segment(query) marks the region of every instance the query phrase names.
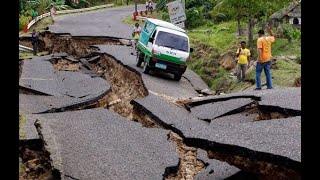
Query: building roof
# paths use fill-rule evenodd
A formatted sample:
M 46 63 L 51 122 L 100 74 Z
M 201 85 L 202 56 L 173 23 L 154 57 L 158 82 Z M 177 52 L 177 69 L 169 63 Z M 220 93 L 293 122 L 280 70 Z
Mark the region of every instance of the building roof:
M 295 1 L 291 3 L 286 7 L 276 12 L 269 17 L 272 19 L 281 19 L 286 15 L 290 17 L 301 17 L 301 1 Z
M 147 20 L 154 24 L 158 26 L 164 27 L 175 30 L 186 33 L 187 32 L 183 29 L 174 25 L 174 24 L 164 21 L 157 19 L 148 18 Z

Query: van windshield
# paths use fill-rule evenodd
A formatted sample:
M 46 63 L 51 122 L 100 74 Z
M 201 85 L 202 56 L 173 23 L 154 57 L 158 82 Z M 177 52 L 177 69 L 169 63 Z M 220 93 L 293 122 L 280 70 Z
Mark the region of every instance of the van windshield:
M 159 46 L 162 46 L 179 50 L 187 52 L 189 52 L 188 43 L 188 39 L 185 37 L 178 35 L 162 31 L 159 31 L 156 39 L 155 44 Z

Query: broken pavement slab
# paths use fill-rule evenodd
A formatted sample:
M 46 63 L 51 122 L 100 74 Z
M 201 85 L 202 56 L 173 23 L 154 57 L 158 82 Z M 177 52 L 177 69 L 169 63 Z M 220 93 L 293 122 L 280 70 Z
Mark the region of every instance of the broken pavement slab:
M 38 122 L 40 124 L 47 124 L 51 132 L 49 134 L 54 137 L 56 146 L 55 150 L 60 154 L 61 160 L 61 169 L 63 173 L 74 178 L 81 179 L 163 179 L 163 177 L 166 167 L 176 166 L 179 159 L 179 157 L 175 150 L 175 146 L 167 140 L 167 135 L 169 131 L 161 129 L 150 128 L 144 128 L 138 123 L 130 121 L 106 109 L 98 108 L 96 109 L 85 110 L 70 112 L 42 114 Z M 46 128 L 42 128 L 41 133 L 45 133 Z M 44 136 L 44 142 L 51 143 L 46 141 L 46 136 Z
M 27 89 L 37 91 L 46 94 L 59 97 L 60 96 L 66 96 L 78 98 L 82 98 L 86 96 L 94 95 L 111 88 L 109 83 L 100 77 L 96 77 L 92 78 L 90 75 L 84 74 L 80 72 L 60 71 L 56 71 L 53 66 L 49 61 L 42 61 L 31 59 L 33 60 L 28 60 L 23 63 L 22 72 L 21 77 L 19 81 L 19 85 Z
M 55 96 L 59 96 L 60 94 L 58 91 L 58 86 L 56 82 L 56 79 L 54 67 L 52 65 L 49 61 L 41 61 L 34 59 L 30 59 L 32 60 L 25 60 L 23 64 L 21 76 L 19 80 L 19 85 L 23 87 L 31 89 L 47 94 Z
M 208 85 L 204 82 L 200 76 L 191 70 L 189 69 L 187 69 L 185 73 L 184 72 L 183 77 L 185 77 L 192 85 L 196 91 L 200 91 L 207 90 L 209 89 Z M 205 91 L 203 91 L 209 93 L 211 92 Z
M 20 120 L 20 116 L 19 118 L 19 140 L 25 140 L 25 141 L 29 140 L 38 139 L 40 138 L 37 131 L 35 125 L 34 127 L 34 123 L 36 120 L 35 115 L 25 114 L 27 113 L 21 112 L 22 117 L 23 119 L 21 123 Z M 20 115 L 20 111 L 19 114 Z
M 56 107 L 66 106 L 66 105 L 75 103 L 79 101 L 80 100 L 76 98 L 66 97 L 45 96 L 39 95 L 19 94 L 19 110 L 21 110 L 21 111 L 29 114 L 41 112 Z
M 244 168 L 247 171 L 268 171 L 278 173 L 282 171 L 278 169 L 268 169 L 267 167 L 271 165 L 282 168 L 289 168 L 287 176 L 301 174 L 301 116 L 275 120 L 229 124 L 228 126 L 205 122 L 189 116 L 188 111 L 167 102 L 156 96 L 151 94 L 143 99 L 130 101 L 134 106 L 141 109 L 153 119 L 157 124 L 166 129 L 169 129 L 184 137 L 186 145 L 208 150 L 217 151 L 225 156 L 238 156 L 247 159 L 245 168 L 240 164 L 232 164 L 240 168 Z M 228 163 L 232 163 L 231 157 Z M 257 164 L 261 163 L 258 169 Z
M 245 91 L 236 93 L 232 93 L 223 95 L 209 96 L 199 99 L 194 100 L 188 105 L 191 107 L 196 106 L 200 106 L 204 104 L 220 101 L 223 101 L 231 99 L 242 98 L 251 98 L 257 101 L 258 101 L 259 105 L 264 106 L 271 106 L 294 110 L 299 111 L 301 111 L 301 87 L 291 87 L 289 88 L 283 88 L 267 90 L 268 89 L 257 91 Z
M 254 101 L 252 99 L 246 98 L 239 98 L 237 99 L 232 99 L 224 101 L 220 101 L 212 103 L 206 104 L 199 106 L 194 107 L 190 109 L 191 111 L 191 115 L 192 115 L 198 118 L 198 119 L 210 121 L 229 112 L 239 109 L 244 108 L 242 107 L 252 104 Z

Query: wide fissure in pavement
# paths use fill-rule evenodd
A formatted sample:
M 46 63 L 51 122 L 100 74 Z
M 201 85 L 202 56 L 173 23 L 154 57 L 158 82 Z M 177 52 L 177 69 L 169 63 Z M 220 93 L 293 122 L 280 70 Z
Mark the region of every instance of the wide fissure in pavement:
M 78 58 L 90 56 L 93 52 L 97 51 L 97 48 L 91 46 L 96 44 L 103 45 L 101 44 L 110 45 L 110 44 L 117 45 L 121 45 L 120 39 L 116 38 L 108 37 L 86 36 L 72 36 L 69 34 L 55 34 L 47 31 L 40 33 L 39 44 L 38 48 L 39 52 L 46 51 L 50 54 L 60 52 L 64 52 L 71 56 Z M 32 48 L 31 37 L 20 37 L 19 44 Z
M 111 84 L 112 90 L 108 97 L 100 101 L 100 107 L 103 106 L 108 108 L 129 119 L 140 123 L 144 126 L 150 128 L 159 128 L 160 126 L 156 125 L 152 120 L 152 118 L 138 108 L 134 108 L 130 103 L 132 99 L 142 98 L 148 95 L 148 91 L 144 85 L 141 76 L 141 74 L 134 69 L 121 63 L 121 61 L 109 55 L 105 54 L 100 57 L 100 61 L 94 64 L 96 72 L 100 72 L 104 73 L 104 78 Z M 170 141 L 176 145 L 177 151 L 180 157 L 180 160 L 177 167 L 172 168 L 177 170 L 170 173 L 164 172 L 164 179 L 179 179 L 183 178 L 187 179 L 191 179 L 199 172 L 203 170 L 203 166 L 199 160 L 195 160 L 189 157 L 196 157 L 196 148 L 186 147 L 180 140 L 180 143 L 175 143 L 177 138 L 173 138 L 175 139 Z M 187 149 L 191 148 L 191 150 Z
M 223 144 L 203 139 L 186 137 L 183 132 L 173 125 L 172 124 L 168 124 L 159 117 L 155 115 L 150 111 L 140 104 L 135 101 L 131 102 L 135 107 L 141 109 L 146 114 L 151 117 L 151 120 L 157 125 L 165 129 L 171 130 L 171 131 L 176 133 L 183 139 L 183 143 L 187 146 L 195 148 L 199 148 L 208 151 L 208 157 L 212 159 L 217 159 L 217 160 L 226 162 L 231 165 L 235 166 L 244 171 L 256 174 L 263 179 L 301 179 L 301 163 L 299 162 L 283 156 L 268 153 L 256 151 L 243 147 L 233 145 L 229 144 Z M 249 177 L 253 174 L 248 174 Z
M 301 111 L 297 110 L 289 109 L 276 106 L 259 105 L 259 101 L 254 101 L 254 102 L 248 105 L 235 109 L 212 119 L 200 119 L 210 122 L 215 119 L 236 114 L 243 114 L 246 116 L 250 116 L 254 118 L 253 121 L 268 120 L 278 119 L 287 118 L 298 116 L 301 116 Z
M 204 101 L 187 102 L 185 106 L 187 110 L 192 111 L 192 108 L 203 105 L 221 102 L 243 98 L 250 99 L 252 100 L 252 103 L 250 103 L 241 107 L 234 109 L 230 111 L 214 117 L 212 118 L 197 118 L 199 119 L 210 123 L 216 119 L 223 117 L 232 115 L 237 114 L 244 114 L 242 115 L 253 117 L 252 121 L 267 120 L 286 118 L 294 117 L 297 116 L 301 116 L 301 111 L 292 109 L 285 108 L 277 106 L 267 105 L 261 105 L 260 106 L 259 101 L 261 101 L 261 97 L 260 97 L 244 95 L 242 96 L 235 96 L 222 98 L 212 99 L 202 100 Z
M 39 139 L 34 139 L 30 140 L 19 140 L 19 156 L 21 159 L 19 171 L 20 177 L 18 178 L 22 180 L 27 179 L 52 179 L 57 180 L 61 179 L 61 175 L 59 171 L 53 167 L 52 166 L 50 158 L 50 154 L 46 149 L 44 146 L 43 141 Z
M 140 110 L 133 107 L 130 103 L 131 100 L 139 98 L 143 98 L 148 95 L 148 91 L 144 84 L 140 73 L 129 66 L 124 65 L 121 61 L 110 55 L 106 54 L 101 54 L 99 55 L 92 52 L 90 48 L 85 50 L 79 50 L 94 44 L 106 44 L 105 40 L 95 40 L 98 38 L 86 38 L 80 37 L 74 39 L 68 36 L 58 36 L 51 34 L 46 34 L 44 41 L 45 43 L 42 48 L 50 53 L 59 52 L 66 52 L 69 56 L 61 58 L 52 58 L 50 61 L 56 71 L 81 71 L 80 64 L 81 62 L 90 72 L 91 70 L 111 84 L 111 90 L 100 96 L 85 102 L 58 108 L 53 108 L 37 114 L 48 113 L 52 113 L 103 107 L 111 110 L 130 120 L 138 122 L 144 126 L 150 128 L 159 128 L 160 126 L 155 125 L 149 116 Z M 164 170 L 164 178 L 170 180 L 183 178 L 187 179 L 191 179 L 205 167 L 201 162 L 201 160 L 196 159 L 196 148 L 188 147 L 181 142 L 181 138 L 176 135 L 175 138 L 170 138 L 170 141 L 177 146 L 176 150 L 180 157 L 180 159 L 176 167 L 169 167 Z M 76 43 L 81 43 L 86 40 L 92 42 L 79 45 Z M 113 40 L 112 40 L 107 43 L 119 44 Z M 58 47 L 52 46 L 50 44 L 57 44 L 58 41 Z M 82 57 L 91 57 L 91 61 Z M 168 171 L 168 169 L 173 169 L 177 169 L 174 171 Z M 79 48 L 76 52 L 74 49 L 75 47 Z
M 111 84 L 111 90 L 100 96 L 88 102 L 81 104 L 77 104 L 66 107 L 52 109 L 42 113 L 60 112 L 101 107 L 109 109 L 123 116 L 130 120 L 136 121 L 147 127 L 168 129 L 174 132 L 169 135 L 169 140 L 176 145 L 180 160 L 176 167 L 169 167 L 165 170 L 164 175 L 165 179 L 191 179 L 205 168 L 205 164 L 196 158 L 196 149 L 201 147 L 197 144 L 199 140 L 195 139 L 191 140 L 183 136 L 182 132 L 178 129 L 169 124 L 166 124 L 143 107 L 132 105 L 131 101 L 138 98 L 143 98 L 148 95 L 148 91 L 144 85 L 141 74 L 129 66 L 124 65 L 121 61 L 110 55 L 106 54 L 98 54 L 94 52 L 98 49 L 89 46 L 97 44 L 121 44 L 118 39 L 95 37 L 72 37 L 68 35 L 58 35 L 47 33 L 44 37 L 40 47 L 50 53 L 59 52 L 65 52 L 72 56 L 71 59 L 53 59 L 51 62 L 57 71 L 79 71 L 79 62 L 86 66 L 88 70 L 93 71 Z M 217 147 L 203 148 L 210 153 L 212 158 L 227 162 L 248 171 L 265 175 L 272 172 L 275 177 L 283 178 L 294 177 L 300 177 L 299 167 L 293 170 L 277 164 L 262 162 L 256 160 L 241 156 L 243 154 L 231 154 L 218 152 L 214 150 Z M 246 111 L 255 111 L 260 108 L 246 106 L 227 113 L 219 117 Z M 202 104 L 228 100 L 228 98 L 215 100 L 209 100 L 204 102 L 192 103 L 181 103 L 188 104 L 187 109 L 191 107 L 197 106 Z M 259 101 L 261 97 L 249 96 L 240 96 L 237 98 L 249 98 Z M 274 114 L 272 115 L 264 115 L 264 117 L 282 116 L 282 114 Z M 262 106 L 262 110 L 278 110 L 274 108 L 269 109 Z M 94 57 L 92 61 L 83 58 Z M 291 111 L 284 111 L 290 115 Z M 244 164 L 250 164 L 249 168 Z M 226 145 L 227 150 L 230 145 Z

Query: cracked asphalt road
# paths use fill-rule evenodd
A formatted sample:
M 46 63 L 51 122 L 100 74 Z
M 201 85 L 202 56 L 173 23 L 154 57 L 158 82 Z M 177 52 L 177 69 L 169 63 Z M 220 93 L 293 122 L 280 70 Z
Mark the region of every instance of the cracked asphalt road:
M 102 108 L 83 110 L 73 112 L 53 113 L 41 115 L 40 123 L 47 123 L 50 129 L 43 128 L 42 131 L 51 131 L 50 133 L 54 138 L 59 147 L 62 169 L 63 173 L 78 179 L 90 179 L 94 180 L 111 179 L 134 179 L 138 180 L 143 179 L 162 179 L 166 167 L 175 166 L 178 162 L 179 157 L 175 150 L 175 146 L 167 140 L 167 135 L 169 131 L 162 129 L 152 129 L 146 128 L 135 122 L 129 121 L 117 114 Z
M 135 69 L 140 73 L 145 84 L 148 89 L 159 94 L 163 94 L 169 96 L 177 98 L 185 98 L 194 97 L 198 96 L 197 89 L 208 89 L 208 87 L 198 75 L 188 69 L 184 75 L 183 73 L 183 78 L 178 82 L 174 80 L 172 75 L 168 73 L 154 72 L 150 72 L 149 74 L 145 74 L 141 71 L 144 69 L 136 66 L 136 56 L 131 54 L 133 51 L 132 47 L 111 45 L 94 45 L 99 48 L 101 53 L 106 53 L 114 57 L 119 60 L 125 65 L 127 65 Z M 192 83 L 188 80 L 190 78 Z
M 48 124 L 49 129 L 44 128 L 42 133 L 47 132 L 56 142 L 58 151 L 61 157 L 61 169 L 68 179 L 74 178 L 83 179 L 146 179 L 162 179 L 166 167 L 176 166 L 179 159 L 178 155 L 173 144 L 167 141 L 168 130 L 162 129 L 148 129 L 135 122 L 130 121 L 106 109 L 99 108 L 66 112 L 30 115 L 54 107 L 59 107 L 81 102 L 100 95 L 102 91 L 110 90 L 110 84 L 100 78 L 95 79 L 88 75 L 84 75 L 79 72 L 70 72 L 56 73 L 49 62 L 50 56 L 44 56 L 25 61 L 19 85 L 50 94 L 51 96 L 19 94 L 19 107 L 20 111 L 27 114 L 25 131 L 28 131 L 26 139 L 30 139 L 39 137 L 32 125 L 36 119 L 41 119 L 40 123 Z M 281 156 L 296 162 L 301 162 L 301 116 L 275 120 L 252 122 L 249 117 L 239 114 L 222 117 L 216 119 L 210 123 L 197 119 L 197 117 L 213 118 L 252 102 L 252 100 L 243 96 L 261 98 L 260 104 L 266 106 L 275 106 L 286 109 L 301 110 L 301 88 L 287 88 L 283 89 L 244 92 L 218 96 L 208 97 L 194 101 L 199 104 L 191 109 L 191 113 L 151 93 L 146 98 L 130 101 L 134 105 L 143 110 L 161 124 L 181 132 L 186 138 L 203 139 L 211 141 L 250 149 L 258 153 L 262 152 Z M 131 7 L 107 9 L 91 12 L 58 17 L 55 25 L 49 28 L 56 33 L 70 33 L 74 36 L 111 36 L 121 38 L 130 38 L 130 26 L 120 22 L 121 18 L 130 14 Z M 120 46 L 98 46 L 101 52 L 108 53 L 127 65 L 135 69 L 142 74 L 142 78 L 148 90 L 177 98 L 198 96 L 197 90 L 207 89 L 203 81 L 194 73 L 188 70 L 179 82 L 173 81 L 171 76 L 166 74 L 146 75 L 141 72 L 143 68 L 135 67 L 136 61 L 135 56 L 131 55 L 132 47 Z M 222 162 L 205 158 L 202 151 L 198 158 L 212 163 L 204 172 L 197 175 L 194 179 L 227 178 L 239 172 L 238 168 Z M 207 105 L 203 101 L 220 101 Z M 91 95 L 78 100 L 89 92 L 95 92 Z M 237 96 L 242 98 L 232 99 Z M 210 173 L 213 168 L 215 173 Z M 107 29 L 105 24 L 109 24 Z

